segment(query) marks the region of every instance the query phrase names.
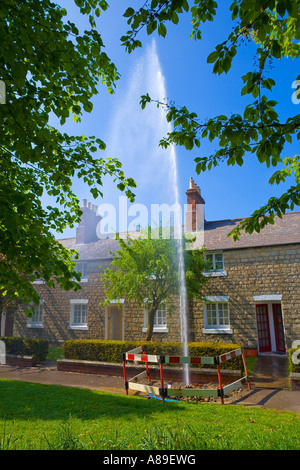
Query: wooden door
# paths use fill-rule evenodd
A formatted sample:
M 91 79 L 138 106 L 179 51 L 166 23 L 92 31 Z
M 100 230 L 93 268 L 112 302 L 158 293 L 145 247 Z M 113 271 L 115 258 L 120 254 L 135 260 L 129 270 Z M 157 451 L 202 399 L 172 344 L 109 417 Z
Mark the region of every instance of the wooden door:
M 256 314 L 257 326 L 258 340 L 259 352 L 266 352 L 271 351 L 271 344 L 270 333 L 268 313 L 268 308 L 267 304 L 263 304 L 259 305 L 256 305 Z
M 281 306 L 280 304 L 274 304 L 272 305 L 273 311 L 274 326 L 275 332 L 276 344 L 276 348 L 277 352 L 281 352 L 284 353 L 286 352 L 285 341 L 284 333 L 283 320 Z
M 109 306 L 108 308 L 107 335 L 107 339 L 112 340 L 122 340 L 122 310 L 120 307 L 116 306 Z

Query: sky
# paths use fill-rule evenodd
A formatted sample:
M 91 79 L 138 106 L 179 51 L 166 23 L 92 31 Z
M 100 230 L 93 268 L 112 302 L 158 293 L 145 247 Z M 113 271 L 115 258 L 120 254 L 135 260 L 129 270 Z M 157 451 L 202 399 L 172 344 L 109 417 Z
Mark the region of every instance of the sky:
M 207 64 L 206 58 L 216 45 L 227 38 L 232 27 L 228 6 L 231 2 L 227 0 L 222 1 L 215 21 L 207 23 L 202 27 L 202 41 L 190 39 L 191 27 L 189 14 L 181 15 L 179 25 L 167 25 L 167 34 L 164 39 L 155 33 L 148 37 L 144 30 L 140 36 L 143 46 L 128 55 L 119 38 L 129 29 L 123 14 L 128 6 L 140 8 L 142 1 L 113 0 L 108 10 L 97 19 L 97 28 L 105 45 L 105 51 L 117 67 L 121 76 L 114 95 L 109 95 L 103 85 L 99 84 L 99 93 L 93 100 L 93 111 L 84 115 L 79 125 L 68 119 L 62 130 L 75 135 L 81 134 L 100 137 L 108 145 L 103 155 L 115 157 L 121 161 L 126 175 L 134 178 L 137 184 L 135 204 L 141 204 L 148 208 L 150 219 L 152 204 L 174 203 L 174 184 L 178 184 L 181 207 L 186 203 L 186 193 L 191 176 L 200 188 L 205 202 L 205 218 L 210 221 L 246 217 L 266 202 L 272 196 L 279 196 L 292 182 L 278 186 L 270 186 L 267 182 L 276 169 L 259 164 L 253 154 L 247 157 L 243 166 L 229 167 L 224 163 L 197 176 L 194 158 L 209 155 L 217 149 L 217 140 L 211 144 L 203 141 L 200 148 L 189 151 L 181 147 L 175 147 L 177 167 L 177 179 L 175 183 L 169 152 L 158 147 L 158 142 L 171 129 L 167 125 L 161 110 L 152 104 L 141 110 L 139 103 L 141 95 L 148 93 L 154 99 L 169 99 L 179 106 L 185 105 L 191 111 L 195 111 L 201 120 L 221 114 L 242 113 L 250 98 L 240 96 L 242 76 L 254 68 L 254 46 L 248 43 L 239 50 L 228 73 L 217 76 L 212 73 L 212 64 Z M 299 61 L 274 60 L 270 74 L 277 82 L 271 98 L 278 101 L 277 111 L 283 119 L 299 113 L 300 105 L 293 102 L 293 83 L 299 75 Z M 88 186 L 74 179 L 74 189 L 79 199 L 86 199 L 96 205 L 110 204 L 115 207 L 117 215 L 126 207 L 129 223 L 137 207 L 125 202 L 125 206 L 120 206 L 120 196 L 125 196 L 115 186 L 110 178 L 104 178 L 103 198 L 93 199 Z M 70 19 L 82 30 L 89 26 L 86 18 L 80 13 L 73 0 L 60 0 L 60 4 L 66 8 Z M 287 146 L 285 155 L 293 156 L 297 151 L 296 144 Z M 67 229 L 59 238 L 74 236 L 76 229 Z M 53 117 L 52 125 L 59 126 Z

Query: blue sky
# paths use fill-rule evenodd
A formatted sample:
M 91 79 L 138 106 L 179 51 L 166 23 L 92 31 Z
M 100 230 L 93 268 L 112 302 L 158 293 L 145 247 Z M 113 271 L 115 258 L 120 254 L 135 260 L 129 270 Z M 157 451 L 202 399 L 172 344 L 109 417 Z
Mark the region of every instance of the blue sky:
M 137 181 L 136 202 L 149 206 L 155 203 L 172 203 L 172 181 L 170 177 L 170 162 L 166 151 L 158 149 L 158 142 L 166 133 L 166 124 L 162 121 L 160 112 L 153 104 L 141 112 L 139 104 L 139 96 L 148 92 L 155 99 L 169 99 L 179 106 L 184 105 L 191 111 L 195 111 L 202 120 L 221 114 L 241 113 L 250 98 L 239 96 L 242 85 L 241 76 L 254 68 L 254 47 L 250 44 L 243 46 L 235 57 L 232 68 L 227 75 L 218 76 L 212 75 L 212 65 L 206 63 L 206 58 L 218 43 L 226 39 L 232 27 L 228 10 L 229 1 L 223 1 L 215 22 L 205 24 L 202 30 L 203 41 L 190 40 L 190 15 L 181 15 L 179 25 L 169 25 L 166 37 L 162 38 L 155 33 L 148 37 L 143 31 L 140 37 L 144 46 L 129 55 L 121 45 L 120 38 L 128 28 L 123 14 L 127 6 L 139 7 L 142 2 L 134 0 L 127 4 L 124 0 L 113 0 L 109 9 L 97 21 L 97 27 L 102 36 L 106 52 L 116 65 L 121 76 L 115 95 L 109 95 L 104 86 L 99 85 L 99 94 L 93 100 L 94 108 L 91 115 L 85 114 L 80 124 L 74 124 L 71 120 L 66 123 L 64 130 L 73 134 L 95 135 L 106 142 L 107 148 L 104 155 L 117 157 L 122 161 L 125 173 Z M 220 220 L 230 218 L 246 217 L 266 202 L 269 197 L 282 194 L 286 186 L 269 186 L 268 180 L 275 170 L 258 163 L 253 155 L 246 158 L 243 167 L 227 167 L 226 162 L 211 171 L 196 175 L 194 158 L 210 154 L 216 149 L 217 143 L 209 144 L 203 141 L 200 148 L 188 151 L 180 147 L 176 148 L 179 188 L 182 205 L 186 203 L 185 193 L 191 176 L 199 186 L 206 203 L 205 214 L 207 220 Z M 299 61 L 275 60 L 270 74 L 277 82 L 271 98 L 279 102 L 277 111 L 283 119 L 299 113 L 300 107 L 292 102 L 292 84 L 299 74 Z M 103 199 L 93 200 L 88 187 L 81 182 L 74 180 L 74 189 L 80 199 L 87 199 L 95 204 L 111 203 L 118 209 L 118 199 L 121 195 L 109 179 L 104 180 Z M 88 25 L 86 19 L 82 16 L 72 0 L 60 1 L 67 10 L 71 19 L 83 30 Z M 297 153 L 297 147 L 293 144 L 288 147 L 283 157 Z M 72 236 L 75 230 L 66 230 L 62 237 Z

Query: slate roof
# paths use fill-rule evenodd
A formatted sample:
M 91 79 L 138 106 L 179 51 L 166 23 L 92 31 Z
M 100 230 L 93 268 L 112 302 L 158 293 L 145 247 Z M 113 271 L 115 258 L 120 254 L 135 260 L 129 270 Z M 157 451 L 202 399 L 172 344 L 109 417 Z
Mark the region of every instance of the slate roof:
M 257 247 L 289 244 L 300 243 L 300 212 L 294 212 L 283 215 L 282 219 L 276 217 L 274 225 L 268 224 L 262 229 L 260 233 L 254 232 L 251 235 L 242 233 L 239 240 L 235 242 L 230 238 L 227 237 L 228 233 L 232 231 L 243 219 L 232 219 L 220 221 L 208 222 L 205 223 L 204 232 L 204 243 L 208 251 L 209 250 L 217 250 L 234 249 L 252 247 Z
M 207 250 L 215 250 L 238 249 L 252 247 L 259 247 L 300 243 L 300 212 L 292 212 L 284 215 L 281 219 L 276 217 L 274 225 L 269 224 L 259 233 L 254 232 L 250 235 L 242 233 L 239 240 L 235 242 L 230 238 L 227 237 L 228 233 L 236 227 L 243 219 L 232 219 L 217 221 L 205 221 L 204 232 L 204 244 Z M 75 249 L 79 254 L 81 260 L 94 260 L 99 259 L 103 260 L 112 258 L 109 251 L 115 251 L 118 247 L 118 242 L 112 238 L 98 240 L 97 242 L 85 244 L 76 244 L 76 237 L 57 240 L 69 249 Z
M 112 238 L 108 239 L 101 239 L 96 242 L 84 244 L 76 244 L 76 238 L 70 238 L 66 239 L 57 240 L 67 248 L 76 250 L 79 255 L 79 260 L 94 260 L 99 259 L 103 260 L 112 258 L 109 251 L 116 251 L 119 247 L 117 240 Z

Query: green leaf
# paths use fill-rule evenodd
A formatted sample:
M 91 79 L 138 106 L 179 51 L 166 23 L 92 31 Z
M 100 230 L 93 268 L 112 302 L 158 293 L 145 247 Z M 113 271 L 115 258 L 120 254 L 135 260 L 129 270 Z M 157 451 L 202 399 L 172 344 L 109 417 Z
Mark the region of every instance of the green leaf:
M 213 63 L 218 59 L 219 55 L 218 51 L 213 51 L 212 54 L 211 52 L 207 58 L 207 62 L 209 63 Z
M 165 27 L 164 23 L 160 23 L 158 27 L 158 33 L 160 36 L 165 37 L 167 32 L 166 25 Z
M 130 17 L 134 15 L 135 11 L 133 8 L 130 7 L 128 8 L 127 9 L 123 15 L 125 17 Z

